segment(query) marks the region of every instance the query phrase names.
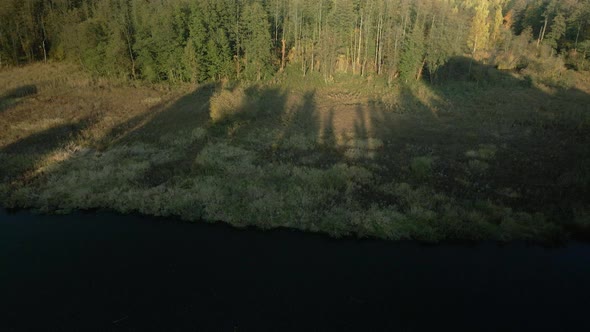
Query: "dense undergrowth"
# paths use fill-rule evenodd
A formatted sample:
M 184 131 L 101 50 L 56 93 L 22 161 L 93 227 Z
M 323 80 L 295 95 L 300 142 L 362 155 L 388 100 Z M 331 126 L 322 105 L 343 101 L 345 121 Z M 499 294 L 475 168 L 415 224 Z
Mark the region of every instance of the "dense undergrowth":
M 589 232 L 590 208 L 586 199 L 590 186 L 590 153 L 587 148 L 590 138 L 590 97 L 582 76 L 575 78 L 579 88 L 556 87 L 480 64 L 472 64 L 467 72 L 459 69 L 467 63 L 459 58 L 451 63 L 453 70 L 443 67 L 436 83 L 395 86 L 365 78 L 337 77 L 331 85 L 309 76 L 302 85 L 278 77 L 275 83 L 255 84 L 224 82 L 198 86 L 140 86 L 95 79 L 64 65 L 37 65 L 0 72 L 0 165 L 0 200 L 5 207 L 31 208 L 44 212 L 66 213 L 79 209 L 109 208 L 121 212 L 180 217 L 187 220 L 223 221 L 238 226 L 287 227 L 342 236 L 363 236 L 430 241 L 468 239 L 557 241 Z M 464 75 L 444 76 L 445 71 Z

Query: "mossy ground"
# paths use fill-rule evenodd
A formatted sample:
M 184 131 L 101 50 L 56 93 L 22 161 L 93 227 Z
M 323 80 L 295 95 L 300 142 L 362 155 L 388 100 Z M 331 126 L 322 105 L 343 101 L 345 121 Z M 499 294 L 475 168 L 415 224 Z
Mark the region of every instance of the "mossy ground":
M 177 216 L 187 220 L 225 221 L 237 226 L 288 227 L 340 236 L 356 235 L 393 239 L 416 239 L 425 241 L 494 239 L 504 241 L 519 239 L 550 241 L 588 232 L 590 207 L 585 197 L 590 197 L 590 97 L 582 79 L 578 89 L 560 89 L 534 84 L 507 73 L 498 72 L 499 80 L 491 85 L 472 80 L 455 80 L 436 85 L 390 86 L 373 79 L 338 77 L 329 86 L 308 77 L 309 85 L 280 82 L 256 85 L 225 83 L 197 86 L 148 86 L 95 79 L 72 67 L 50 63 L 0 71 L 0 205 L 64 213 L 78 209 L 104 208 L 162 216 Z

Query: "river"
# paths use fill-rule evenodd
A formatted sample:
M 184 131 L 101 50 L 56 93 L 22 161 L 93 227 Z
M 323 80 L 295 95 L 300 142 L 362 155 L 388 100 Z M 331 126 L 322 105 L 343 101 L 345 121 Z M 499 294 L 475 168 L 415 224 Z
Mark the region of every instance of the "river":
M 49 216 L 0 210 L 0 330 L 85 330 L 300 331 L 427 331 L 436 330 L 503 331 L 514 330 L 589 331 L 590 295 L 590 244 L 573 242 L 561 248 L 545 248 L 524 243 L 428 246 L 413 242 L 391 242 L 374 240 L 332 239 L 322 235 L 285 230 L 263 231 L 250 229 L 242 230 L 219 224 L 189 223 L 168 219 L 107 213 L 80 213 L 64 216 Z

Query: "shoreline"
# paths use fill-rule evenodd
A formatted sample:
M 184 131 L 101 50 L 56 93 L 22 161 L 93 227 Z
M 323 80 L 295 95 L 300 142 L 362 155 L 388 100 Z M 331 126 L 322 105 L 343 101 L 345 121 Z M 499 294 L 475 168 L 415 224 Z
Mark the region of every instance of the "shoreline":
M 96 217 L 111 217 L 136 219 L 140 222 L 145 221 L 166 224 L 166 223 L 212 227 L 239 232 L 245 232 L 265 234 L 270 236 L 274 233 L 296 234 L 296 236 L 321 238 L 327 241 L 345 242 L 374 243 L 409 245 L 416 245 L 427 248 L 447 247 L 472 248 L 483 246 L 491 246 L 501 248 L 514 246 L 519 247 L 551 249 L 559 250 L 574 245 L 580 245 L 585 246 L 590 245 L 590 238 L 574 238 L 570 237 L 557 242 L 549 242 L 530 240 L 517 240 L 505 241 L 491 240 L 447 239 L 436 242 L 430 242 L 411 239 L 397 240 L 391 240 L 375 237 L 359 237 L 354 235 L 336 236 L 320 231 L 314 232 L 307 230 L 288 227 L 262 228 L 252 225 L 238 227 L 229 223 L 221 221 L 191 220 L 185 220 L 177 216 L 159 216 L 143 214 L 136 212 L 123 213 L 112 209 L 100 208 L 85 210 L 75 210 L 67 213 L 43 212 L 30 208 L 8 208 L 0 206 L 0 216 L 19 216 L 67 218 L 91 216 Z

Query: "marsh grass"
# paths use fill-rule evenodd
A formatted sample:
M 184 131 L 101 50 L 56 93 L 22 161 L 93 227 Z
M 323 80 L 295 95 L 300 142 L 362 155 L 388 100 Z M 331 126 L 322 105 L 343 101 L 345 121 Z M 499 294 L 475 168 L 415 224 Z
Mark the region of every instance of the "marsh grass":
M 309 84 L 273 83 L 244 85 L 231 83 L 170 88 L 92 78 L 72 68 L 37 65 L 0 73 L 0 96 L 21 86 L 35 85 L 38 92 L 18 97 L 18 103 L 6 106 L 0 114 L 0 198 L 4 206 L 33 208 L 46 212 L 67 212 L 79 209 L 108 208 L 122 212 L 179 217 L 186 220 L 223 221 L 239 227 L 288 227 L 340 236 L 365 236 L 392 239 L 417 239 L 430 242 L 453 239 L 539 240 L 561 238 L 565 232 L 588 227 L 588 203 L 583 200 L 589 185 L 588 116 L 580 106 L 590 99 L 582 91 L 542 90 L 491 71 L 502 84 L 489 84 L 485 90 L 472 80 L 450 82 L 443 86 L 391 87 L 365 78 L 350 80 L 337 75 L 331 83 L 314 76 Z
M 210 104 L 210 114 L 212 122 L 219 122 L 233 115 L 239 114 L 242 109 L 247 102 L 248 97 L 243 88 L 237 88 L 232 91 L 224 89 L 212 96 Z
M 423 156 L 417 157 L 412 159 L 410 166 L 413 175 L 418 179 L 423 180 L 427 178 L 431 175 L 433 167 L 434 158 L 430 156 Z
M 475 158 L 483 160 L 492 160 L 495 156 L 497 151 L 497 147 L 495 145 L 491 144 L 483 144 L 476 150 L 470 150 L 465 153 L 466 156 L 470 158 Z
M 469 160 L 468 165 L 468 167 L 469 171 L 477 175 L 479 175 L 483 174 L 489 169 L 490 165 L 487 163 L 483 161 L 477 160 Z

